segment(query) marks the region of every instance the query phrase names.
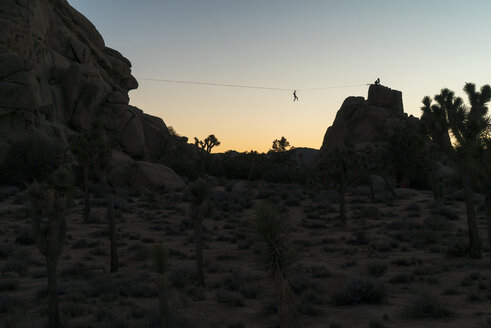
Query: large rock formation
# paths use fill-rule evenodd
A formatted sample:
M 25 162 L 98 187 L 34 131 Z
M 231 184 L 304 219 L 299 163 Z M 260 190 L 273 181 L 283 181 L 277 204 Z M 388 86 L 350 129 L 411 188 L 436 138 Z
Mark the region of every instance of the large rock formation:
M 90 127 L 96 116 L 100 118 L 108 134 L 114 142 L 114 148 L 126 154 L 136 161 L 161 161 L 168 148 L 177 148 L 173 143 L 183 143 L 170 135 L 163 119 L 145 114 L 139 109 L 129 105 L 128 91 L 138 87 L 137 81 L 131 74 L 131 62 L 117 51 L 106 47 L 103 39 L 91 22 L 70 6 L 66 0 L 1 0 L 0 6 L 0 143 L 3 153 L 5 147 L 12 139 L 21 137 L 26 133 L 46 136 L 65 146 L 69 135 Z
M 378 142 L 384 133 L 389 134 L 393 130 L 401 128 L 409 125 L 413 126 L 417 124 L 417 119 L 404 113 L 402 102 L 402 93 L 384 86 L 372 84 L 369 88 L 367 101 L 362 97 L 350 97 L 346 98 L 336 116 L 332 126 L 327 129 L 320 152 L 322 153 L 333 149 L 337 147 L 343 147 L 347 145 L 361 146 L 365 144 L 372 144 Z

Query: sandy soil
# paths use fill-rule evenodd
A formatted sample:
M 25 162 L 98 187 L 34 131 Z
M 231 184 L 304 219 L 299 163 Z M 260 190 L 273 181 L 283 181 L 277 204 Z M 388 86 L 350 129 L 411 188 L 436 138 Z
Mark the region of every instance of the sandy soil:
M 340 224 L 337 212 L 336 196 L 333 192 L 314 190 L 296 185 L 256 183 L 236 193 L 231 192 L 231 181 L 214 188 L 214 215 L 204 221 L 206 288 L 195 287 L 194 281 L 195 263 L 191 221 L 188 216 L 189 205 L 185 193 L 125 194 L 118 198 L 117 222 L 120 268 L 117 273 L 109 274 L 109 247 L 103 198 L 92 197 L 94 223 L 82 223 L 82 198 L 78 195 L 75 208 L 67 218 L 68 239 L 58 266 L 60 305 L 63 318 L 68 327 L 159 327 L 156 276 L 151 267 L 152 246 L 160 242 L 169 250 L 171 294 L 170 303 L 175 327 L 275 327 L 277 319 L 269 280 L 257 264 L 255 249 L 249 230 L 255 207 L 258 202 L 270 201 L 282 208 L 293 225 L 292 238 L 299 255 L 298 267 L 291 277 L 303 327 L 491 327 L 487 320 L 491 317 L 491 270 L 489 250 L 487 246 L 483 208 L 478 206 L 480 234 L 484 247 L 482 260 L 473 260 L 461 255 L 467 241 L 464 205 L 458 192 L 440 204 L 435 202 L 428 191 L 409 192 L 399 199 L 373 203 L 369 197 L 353 193 L 348 196 L 348 218 L 346 226 Z M 29 215 L 23 203 L 21 194 L 2 200 L 0 207 L 0 327 L 43 327 L 47 321 L 45 260 L 31 240 Z

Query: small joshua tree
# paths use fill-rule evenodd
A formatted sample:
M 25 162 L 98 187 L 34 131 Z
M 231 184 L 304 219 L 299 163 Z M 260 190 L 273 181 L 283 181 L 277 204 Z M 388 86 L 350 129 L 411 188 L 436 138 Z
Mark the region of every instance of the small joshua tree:
M 283 216 L 271 205 L 267 204 L 263 204 L 257 208 L 252 228 L 253 234 L 258 245 L 259 255 L 258 259 L 263 269 L 269 277 L 273 285 L 274 293 L 278 308 L 279 328 L 294 328 L 299 327 L 299 321 L 297 311 L 295 305 L 294 295 L 289 280 L 289 276 L 297 259 L 289 236 L 290 226 L 288 220 Z
M 193 221 L 194 236 L 195 250 L 196 254 L 197 276 L 198 281 L 197 282 L 199 286 L 205 286 L 204 273 L 202 230 L 202 222 L 205 217 L 209 217 L 211 214 L 211 205 L 209 200 L 210 194 L 210 186 L 204 179 L 198 179 L 189 186 L 189 190 L 191 197 L 190 214 Z
M 221 145 L 219 144 L 222 144 L 218 140 L 214 134 L 212 134 L 202 141 L 195 137 L 194 139 L 195 141 L 195 145 L 200 148 L 204 150 L 207 154 L 210 154 L 213 147 Z
M 27 200 L 31 206 L 33 215 L 33 222 L 32 224 L 37 246 L 42 254 L 46 259 L 48 294 L 48 305 L 49 327 L 54 328 L 61 327 L 61 323 L 58 304 L 57 293 L 57 280 L 56 276 L 57 264 L 66 240 L 66 227 L 65 216 L 68 210 L 71 206 L 71 192 L 73 184 L 73 178 L 69 170 L 61 168 L 53 172 L 47 182 L 40 183 L 35 182 L 28 186 L 26 193 Z
M 93 165 L 93 154 L 91 144 L 90 134 L 86 130 L 80 134 L 69 137 L 69 141 L 70 151 L 71 151 L 82 170 L 83 176 L 83 181 L 84 197 L 85 201 L 83 217 L 85 223 L 89 222 L 90 218 L 90 206 L 89 183 L 90 172 Z
M 169 317 L 168 294 L 169 286 L 168 280 L 166 274 L 168 272 L 170 265 L 169 267 L 167 252 L 163 245 L 159 244 L 154 247 L 153 252 L 153 267 L 154 271 L 158 274 L 157 283 L 159 295 L 159 310 L 161 318 L 161 328 L 170 328 Z
M 194 139 L 195 141 L 195 146 L 202 150 L 200 156 L 201 154 L 201 168 L 203 173 L 205 172 L 211 157 L 211 152 L 213 148 L 220 145 L 221 144 L 214 134 L 211 134 L 206 138 L 202 141 L 195 137 Z
M 107 205 L 106 218 L 108 225 L 110 241 L 110 272 L 116 272 L 119 266 L 118 261 L 116 228 L 114 208 L 114 190 L 108 181 L 109 165 L 111 158 L 111 149 L 101 123 L 97 118 L 93 123 L 91 128 L 88 133 L 88 138 L 91 151 L 91 162 L 95 173 L 105 192 Z
M 339 210 L 340 218 L 343 223 L 346 223 L 345 197 L 348 186 L 362 180 L 366 174 L 366 165 L 363 156 L 357 153 L 353 147 L 347 147 L 345 148 L 336 148 L 322 157 L 318 164 L 318 177 L 324 182 L 330 182 L 336 185 L 339 196 L 339 201 L 340 205 Z

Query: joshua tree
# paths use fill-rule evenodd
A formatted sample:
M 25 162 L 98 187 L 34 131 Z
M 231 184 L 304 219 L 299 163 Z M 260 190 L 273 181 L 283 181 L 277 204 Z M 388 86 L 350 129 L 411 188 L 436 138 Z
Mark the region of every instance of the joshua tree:
M 211 156 L 211 151 L 215 146 L 219 146 L 221 144 L 219 140 L 218 140 L 213 133 L 206 138 L 202 141 L 195 137 L 195 139 L 194 137 L 196 147 L 197 147 L 202 150 L 201 155 L 201 168 L 203 173 L 205 172 L 206 168 Z
M 209 217 L 211 213 L 211 205 L 209 201 L 210 193 L 210 187 L 208 183 L 202 179 L 198 179 L 189 186 L 189 190 L 191 197 L 190 214 L 193 221 L 194 236 L 195 250 L 196 254 L 197 276 L 198 281 L 197 282 L 199 286 L 205 286 L 204 273 L 203 251 L 202 238 L 202 222 L 205 217 Z
M 336 185 L 339 196 L 339 201 L 340 205 L 339 210 L 340 218 L 343 223 L 346 223 L 345 197 L 348 186 L 360 181 L 365 175 L 366 167 L 362 156 L 358 154 L 353 147 L 348 147 L 344 148 L 336 148 L 324 155 L 318 163 L 318 171 L 320 179 L 325 182 L 331 182 Z
M 474 258 L 480 258 L 481 256 L 476 216 L 474 205 L 474 198 L 473 183 L 470 168 L 472 164 L 476 159 L 476 154 L 483 140 L 489 131 L 490 123 L 487 114 L 488 109 L 486 105 L 491 100 L 491 88 L 488 84 L 481 88 L 480 92 L 476 91 L 474 83 L 466 83 L 464 90 L 468 95 L 470 106 L 466 106 L 460 97 L 455 97 L 454 92 L 447 89 L 442 89 L 440 94 L 434 97 L 436 104 L 432 104 L 431 97 L 424 97 L 421 119 L 424 123 L 429 137 L 447 156 L 457 163 L 465 195 L 467 219 L 469 234 L 469 257 Z M 452 144 L 452 136 L 454 141 Z
M 288 220 L 283 216 L 271 205 L 267 204 L 257 207 L 252 229 L 253 233 L 258 245 L 259 262 L 263 269 L 272 281 L 274 293 L 278 308 L 279 328 L 294 328 L 299 327 L 299 321 L 297 311 L 295 305 L 294 295 L 289 280 L 289 276 L 298 257 L 296 255 L 293 250 L 293 246 L 289 235 L 290 227 Z
M 202 141 L 195 137 L 194 139 L 195 141 L 195 145 L 200 148 L 204 150 L 207 154 L 210 154 L 213 147 L 221 145 L 219 144 L 221 144 L 215 136 L 216 135 L 212 134 Z
M 110 272 L 116 272 L 118 269 L 118 259 L 116 233 L 114 207 L 114 191 L 107 178 L 111 156 L 111 149 L 100 121 L 96 119 L 88 133 L 88 138 L 91 150 L 91 160 L 95 173 L 105 192 L 107 205 L 106 216 L 109 231 L 110 243 Z
M 153 267 L 156 273 L 158 274 L 157 283 L 159 294 L 159 310 L 161 318 L 161 328 L 170 328 L 169 317 L 168 294 L 169 284 L 166 275 L 170 267 L 168 261 L 167 252 L 165 248 L 160 244 L 154 247 L 153 252 Z
M 72 136 L 69 138 L 69 142 L 70 150 L 71 151 L 82 170 L 83 176 L 83 186 L 85 198 L 84 210 L 83 217 L 85 223 L 89 222 L 90 218 L 90 204 L 89 185 L 89 181 L 90 171 L 93 165 L 93 154 L 91 144 L 90 136 L 87 130 L 81 133 L 82 134 Z
M 485 197 L 486 209 L 486 216 L 487 228 L 488 242 L 491 246 L 491 164 L 491 136 L 488 136 L 484 141 L 479 151 L 477 160 L 473 166 L 473 173 L 476 177 L 477 185 L 479 189 Z
M 34 182 L 27 188 L 26 197 L 31 206 L 33 214 L 33 228 L 38 248 L 46 259 L 48 294 L 48 305 L 49 327 L 54 328 L 61 327 L 57 295 L 57 283 L 56 272 L 58 260 L 61 254 L 66 238 L 66 227 L 65 216 L 71 205 L 71 192 L 73 181 L 70 171 L 64 168 L 60 168 L 53 172 L 52 176 L 46 182 L 42 183 Z

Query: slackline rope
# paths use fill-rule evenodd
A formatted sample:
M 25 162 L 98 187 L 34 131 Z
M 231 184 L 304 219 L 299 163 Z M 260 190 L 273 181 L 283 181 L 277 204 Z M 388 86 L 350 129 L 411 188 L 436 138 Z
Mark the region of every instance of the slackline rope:
M 260 89 L 268 90 L 287 91 L 291 92 L 295 91 L 304 91 L 321 90 L 339 88 L 344 88 L 364 86 L 369 85 L 369 84 L 340 85 L 336 86 L 332 86 L 312 88 L 298 89 L 279 88 L 259 86 L 244 85 L 236 84 L 227 84 L 207 82 L 194 81 L 174 80 L 165 79 L 147 78 L 137 78 L 137 80 L 154 81 L 158 82 L 175 83 L 187 84 L 204 85 L 212 86 L 231 87 L 239 88 Z

